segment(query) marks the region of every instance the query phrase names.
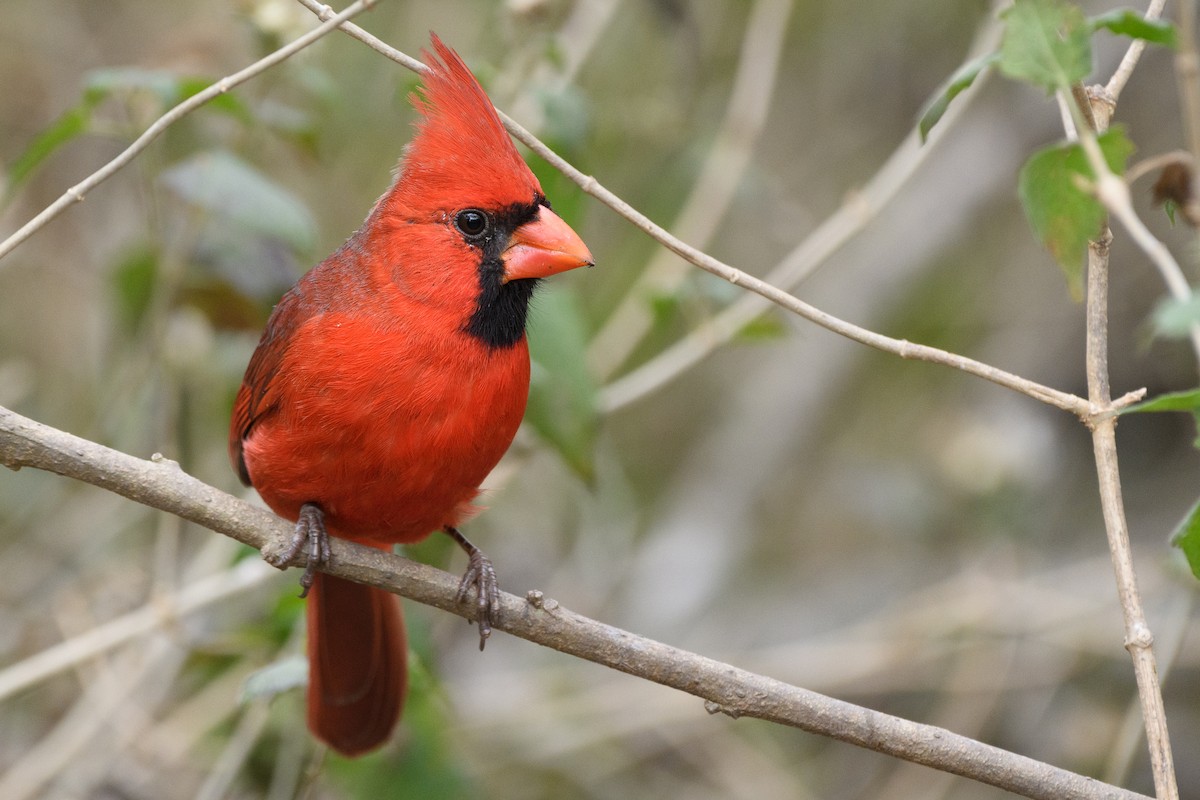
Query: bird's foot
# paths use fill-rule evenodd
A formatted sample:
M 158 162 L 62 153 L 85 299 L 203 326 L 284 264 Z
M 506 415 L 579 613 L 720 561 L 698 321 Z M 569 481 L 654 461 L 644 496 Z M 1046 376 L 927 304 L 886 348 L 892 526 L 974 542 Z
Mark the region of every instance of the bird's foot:
M 315 575 L 319 567 L 330 561 L 330 552 L 329 536 L 323 521 L 323 512 L 315 503 L 305 503 L 300 510 L 293 534 L 286 549 L 276 555 L 266 557 L 267 562 L 280 569 L 285 569 L 293 564 L 296 558 L 307 545 L 308 550 L 306 568 L 300 579 L 301 591 L 299 597 L 306 597 L 314 581 Z
M 447 526 L 443 529 L 465 550 L 469 558 L 469 564 L 461 579 L 455 599 L 460 603 L 467 602 L 473 588 L 476 592 L 476 617 L 480 638 L 480 650 L 484 649 L 485 644 L 491 633 L 493 621 L 498 618 L 500 606 L 498 581 L 492 562 L 454 526 Z

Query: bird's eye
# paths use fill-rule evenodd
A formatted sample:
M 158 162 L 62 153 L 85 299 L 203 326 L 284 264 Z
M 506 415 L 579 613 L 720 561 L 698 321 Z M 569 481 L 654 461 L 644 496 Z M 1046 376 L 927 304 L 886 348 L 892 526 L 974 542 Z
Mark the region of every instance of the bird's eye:
M 490 220 L 484 212 L 476 209 L 467 209 L 457 213 L 454 220 L 456 228 L 465 236 L 469 238 L 479 238 L 488 231 Z

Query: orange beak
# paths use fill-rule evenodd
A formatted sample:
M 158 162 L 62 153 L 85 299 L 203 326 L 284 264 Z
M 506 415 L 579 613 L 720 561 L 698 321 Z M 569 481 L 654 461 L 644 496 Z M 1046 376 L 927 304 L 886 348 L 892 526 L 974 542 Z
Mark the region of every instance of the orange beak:
M 535 219 L 518 227 L 514 232 L 502 257 L 504 265 L 503 282 L 522 279 L 545 277 L 582 266 L 592 266 L 594 262 L 590 251 L 570 226 L 548 208 L 541 206 Z

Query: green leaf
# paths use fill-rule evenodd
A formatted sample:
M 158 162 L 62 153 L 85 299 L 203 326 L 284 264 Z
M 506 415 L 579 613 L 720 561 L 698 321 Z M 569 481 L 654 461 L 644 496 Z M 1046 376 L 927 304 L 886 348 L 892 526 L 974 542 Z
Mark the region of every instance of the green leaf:
M 1153 313 L 1151 319 L 1155 334 L 1165 338 L 1183 338 L 1189 336 L 1192 326 L 1200 322 L 1200 295 L 1194 292 L 1185 300 L 1179 300 L 1172 297 L 1166 299 L 1159 304 Z
M 551 286 L 540 292 L 534 299 L 530 315 L 531 387 L 526 418 L 537 433 L 554 447 L 571 467 L 585 480 L 591 480 L 594 471 L 593 458 L 599 427 L 597 387 L 586 365 L 586 343 L 582 312 L 569 290 Z
M 1200 388 L 1191 390 L 1169 393 L 1129 406 L 1121 410 L 1119 414 L 1149 412 L 1190 412 L 1200 432 Z M 1200 450 L 1200 434 L 1193 445 Z
M 1170 539 L 1171 543 L 1182 550 L 1195 577 L 1200 578 L 1200 500 L 1189 511 L 1185 517 L 1173 532 Z
M 215 150 L 198 154 L 178 163 L 161 173 L 159 180 L 171 191 L 184 200 L 223 221 L 235 224 L 245 230 L 280 240 L 299 251 L 311 250 L 315 243 L 315 223 L 307 207 L 291 193 L 248 164 L 227 151 Z
M 1172 227 L 1176 224 L 1176 213 L 1179 207 L 1175 201 L 1169 199 L 1164 201 L 1163 205 L 1163 209 Z
M 1105 220 L 1105 212 L 1101 204 L 1079 184 L 1092 180 L 1093 176 L 1085 154 L 1079 144 L 1061 145 L 1046 148 L 1033 155 L 1022 168 L 1018 184 L 1018 193 L 1031 226 L 1062 268 L 1073 295 L 1079 297 L 1082 292 L 1082 270 L 1088 242 L 1100 233 Z M 1115 126 L 1097 138 L 1109 167 L 1118 174 L 1123 174 L 1125 162 L 1133 151 L 1133 146 L 1120 126 Z
M 1029 82 L 1051 92 L 1064 90 L 1087 77 L 1091 69 L 1091 55 L 1090 30 L 1079 7 L 1060 0 L 1016 0 L 1013 6 L 1001 14 L 1006 23 L 1000 51 L 1000 69 L 1012 78 Z
M 59 148 L 88 130 L 91 120 L 91 116 L 97 101 L 86 99 L 63 114 L 48 127 L 35 137 L 20 155 L 13 161 L 8 170 L 7 191 L 10 194 L 32 174 L 34 170 Z
M 1000 54 L 996 52 L 971 60 L 962 65 L 936 93 L 926 106 L 919 119 L 919 131 L 922 144 L 927 140 L 928 134 L 944 115 L 953 99 L 963 91 L 971 86 L 982 71 L 999 59 Z
M 1200 388 L 1196 389 L 1167 393 L 1121 409 L 1120 414 L 1147 412 L 1180 411 L 1195 411 L 1200 410 Z
M 308 663 L 306 657 L 299 655 L 285 657 L 266 666 L 249 675 L 243 684 L 239 700 L 243 703 L 260 698 L 270 698 L 287 691 L 307 685 L 308 676 Z
M 1112 33 L 1129 37 L 1173 48 L 1177 47 L 1177 32 L 1175 26 L 1167 21 L 1159 19 L 1146 19 L 1141 12 L 1131 9 L 1116 9 L 1087 20 L 1091 30 L 1106 29 Z

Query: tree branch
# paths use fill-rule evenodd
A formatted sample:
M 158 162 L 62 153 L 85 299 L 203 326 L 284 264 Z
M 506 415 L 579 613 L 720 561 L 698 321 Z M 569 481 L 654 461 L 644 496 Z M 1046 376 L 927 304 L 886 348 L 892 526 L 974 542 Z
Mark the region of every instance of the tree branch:
M 1102 512 L 1124 624 L 1126 648 L 1132 659 L 1157 799 L 1178 800 L 1179 793 L 1151 630 L 1145 616 L 1138 587 L 1123 502 L 1115 434 L 1116 416 L 1099 416 L 1090 422 Z M 1115 106 L 1115 96 L 1101 88 L 1097 101 L 1108 104 L 1103 114 L 1092 115 L 1092 96 L 1087 90 L 1074 93 L 1075 103 L 1067 102 L 1079 141 L 1096 176 L 1095 193 L 1108 212 L 1119 219 L 1138 245 L 1155 262 L 1174 297 L 1185 300 L 1192 292 L 1169 250 L 1148 231 L 1132 207 L 1128 184 L 1109 169 L 1095 135 L 1105 130 Z M 1096 407 L 1105 407 L 1112 401 L 1108 357 L 1109 254 L 1112 236 L 1107 224 L 1099 237 L 1088 243 L 1085 364 L 1089 399 Z M 1200 325 L 1191 326 L 1193 347 L 1200 358 Z M 1131 50 L 1119 69 L 1132 69 L 1138 54 Z M 1147 18 L 1161 13 L 1161 4 L 1153 0 Z M 1118 90 L 1129 77 L 1125 74 L 1118 82 Z
M 1135 38 L 1130 44 L 1118 67 L 1104 88 L 1104 90 L 1114 106 L 1129 79 L 1146 46 L 1145 40 Z M 1161 16 L 1166 0 L 1152 0 L 1144 16 L 1147 20 L 1157 19 Z
M 493 626 L 520 638 L 703 698 L 707 712 L 757 718 L 797 728 L 1015 792 L 1025 797 L 1052 800 L 1108 798 L 1130 800 L 1144 796 L 1088 778 L 931 726 L 909 721 L 828 697 L 624 631 L 573 613 L 535 591 L 523 598 L 502 593 L 501 612 Z M 0 463 L 13 469 L 33 467 L 96 485 L 148 506 L 172 513 L 260 550 L 265 555 L 279 552 L 289 540 L 293 526 L 262 508 L 254 507 L 183 472 L 176 463 L 156 454 L 150 461 L 139 459 L 39 423 L 0 407 Z M 334 539 L 327 573 L 381 588 L 422 603 L 469 618 L 474 606 L 456 603 L 457 578 L 435 568 L 365 546 Z
M 1097 420 L 1091 427 L 1101 504 L 1125 628 L 1125 646 L 1132 658 L 1147 738 L 1157 798 L 1161 800 L 1177 800 L 1178 794 L 1164 706 L 1153 648 L 1153 638 L 1141 604 L 1123 504 L 1115 435 L 1117 417 L 1109 416 Z M 1093 403 L 1102 406 L 1109 402 L 1110 392 L 1107 354 L 1108 306 L 1108 255 L 1111 236 L 1107 231 L 1098 240 L 1090 243 L 1087 274 L 1086 355 L 1089 396 Z

